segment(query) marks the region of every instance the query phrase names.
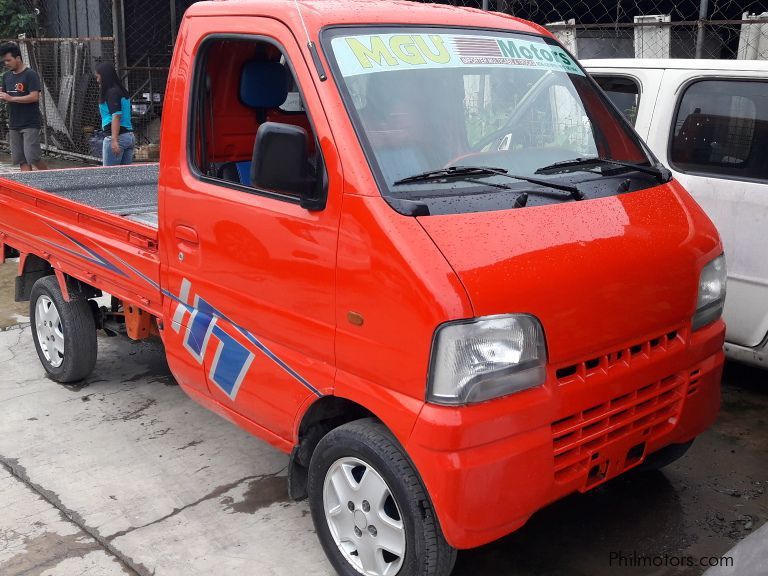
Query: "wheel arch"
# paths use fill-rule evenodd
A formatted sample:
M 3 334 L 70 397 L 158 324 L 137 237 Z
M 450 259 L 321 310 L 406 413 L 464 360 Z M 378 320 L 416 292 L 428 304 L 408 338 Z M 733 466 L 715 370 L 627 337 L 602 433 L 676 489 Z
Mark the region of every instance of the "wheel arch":
M 311 403 L 304 404 L 298 412 L 294 427 L 294 444 L 289 465 L 289 492 L 292 498 L 300 500 L 306 497 L 306 484 L 308 465 L 313 452 L 319 441 L 323 436 L 336 427 L 361 418 L 372 417 L 381 422 L 400 444 L 407 456 L 406 446 L 419 414 L 424 405 L 424 401 L 382 386 L 378 383 L 359 378 L 340 370 L 337 374 L 334 391 L 319 398 L 313 398 Z
M 101 290 L 68 274 L 63 273 L 60 269 L 56 268 L 48 261 L 43 258 L 32 253 L 22 253 L 20 257 L 18 274 L 16 278 L 15 295 L 15 302 L 29 301 L 34 284 L 40 279 L 49 276 L 55 275 L 64 298 L 67 303 L 71 299 L 87 299 L 102 296 Z
M 349 422 L 368 417 L 381 421 L 375 414 L 365 407 L 351 400 L 333 395 L 326 395 L 312 402 L 301 415 L 296 436 L 296 443 L 290 455 L 288 475 L 289 496 L 295 500 L 304 500 L 307 496 L 307 482 L 310 459 L 318 443 L 330 431 Z
M 46 260 L 32 253 L 21 253 L 19 257 L 19 265 L 18 274 L 15 281 L 15 302 L 22 302 L 29 301 L 34 284 L 41 278 L 56 274 L 53 266 Z

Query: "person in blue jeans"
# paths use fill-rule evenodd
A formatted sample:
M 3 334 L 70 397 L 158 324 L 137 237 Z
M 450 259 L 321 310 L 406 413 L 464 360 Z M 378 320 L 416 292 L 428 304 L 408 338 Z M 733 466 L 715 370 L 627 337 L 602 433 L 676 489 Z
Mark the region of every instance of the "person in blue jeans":
M 130 165 L 133 160 L 135 145 L 135 138 L 131 118 L 131 105 L 127 91 L 123 85 L 114 67 L 108 63 L 101 63 L 96 68 L 96 79 L 100 86 L 99 108 L 102 122 L 102 129 L 108 134 L 103 143 L 103 166 Z

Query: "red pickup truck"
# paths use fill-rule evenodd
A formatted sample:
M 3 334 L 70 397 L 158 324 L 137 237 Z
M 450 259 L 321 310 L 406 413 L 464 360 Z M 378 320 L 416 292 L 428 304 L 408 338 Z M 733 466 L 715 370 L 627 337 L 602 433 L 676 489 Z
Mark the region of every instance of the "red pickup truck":
M 480 546 L 517 529 L 538 509 L 568 494 L 590 489 L 634 467 L 659 467 L 677 458 L 716 417 L 723 360 L 725 273 L 721 242 L 710 220 L 657 160 L 575 60 L 543 28 L 508 16 L 454 7 L 393 2 L 247 1 L 197 2 L 186 13 L 178 38 L 165 97 L 160 165 L 21 174 L 0 180 L 0 255 L 20 258 L 15 298 L 30 301 L 32 332 L 41 361 L 53 380 L 67 382 L 87 377 L 97 359 L 97 329 L 138 339 L 160 336 L 175 379 L 191 397 L 291 455 L 288 480 L 292 497 L 308 497 L 319 540 L 340 574 L 448 575 L 458 549 Z M 110 307 L 93 303 L 102 294 L 112 295 Z

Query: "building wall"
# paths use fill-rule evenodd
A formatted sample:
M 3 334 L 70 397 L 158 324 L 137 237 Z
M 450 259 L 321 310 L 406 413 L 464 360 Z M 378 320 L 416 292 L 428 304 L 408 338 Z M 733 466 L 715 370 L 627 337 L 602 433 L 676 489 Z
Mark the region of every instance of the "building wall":
M 100 37 L 112 35 L 112 0 L 43 0 L 40 4 L 44 35 L 50 37 Z

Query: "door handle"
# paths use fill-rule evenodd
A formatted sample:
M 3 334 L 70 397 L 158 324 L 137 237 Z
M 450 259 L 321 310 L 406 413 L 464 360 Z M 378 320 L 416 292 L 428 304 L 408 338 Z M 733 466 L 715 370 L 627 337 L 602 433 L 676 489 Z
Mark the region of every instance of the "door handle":
M 199 240 L 198 235 L 195 229 L 187 226 L 180 225 L 175 227 L 175 235 L 176 239 L 192 245 L 199 245 Z

